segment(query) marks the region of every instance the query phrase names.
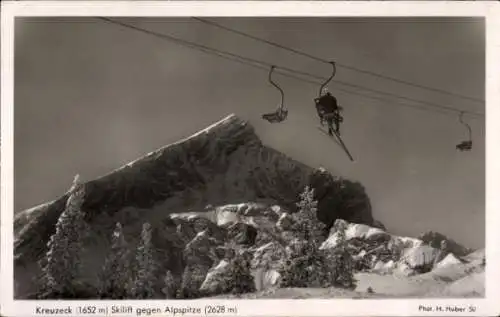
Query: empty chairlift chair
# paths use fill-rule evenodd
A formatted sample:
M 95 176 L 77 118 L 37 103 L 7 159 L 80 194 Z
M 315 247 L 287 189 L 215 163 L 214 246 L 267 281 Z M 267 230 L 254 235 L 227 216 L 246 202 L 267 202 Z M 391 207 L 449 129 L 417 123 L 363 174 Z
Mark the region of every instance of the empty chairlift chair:
M 471 129 L 469 125 L 463 121 L 463 116 L 464 112 L 461 112 L 459 118 L 460 123 L 461 123 L 466 126 L 466 127 L 468 130 L 469 139 L 461 142 L 460 143 L 456 145 L 456 149 L 462 151 L 470 151 L 472 148 L 472 134 Z
M 280 103 L 276 111 L 271 113 L 263 114 L 262 117 L 265 120 L 271 123 L 278 123 L 282 122 L 287 118 L 288 112 L 288 111 L 284 105 L 284 93 L 282 89 L 272 80 L 272 74 L 276 66 L 272 66 L 270 70 L 268 78 L 270 83 L 280 91 L 281 97 Z

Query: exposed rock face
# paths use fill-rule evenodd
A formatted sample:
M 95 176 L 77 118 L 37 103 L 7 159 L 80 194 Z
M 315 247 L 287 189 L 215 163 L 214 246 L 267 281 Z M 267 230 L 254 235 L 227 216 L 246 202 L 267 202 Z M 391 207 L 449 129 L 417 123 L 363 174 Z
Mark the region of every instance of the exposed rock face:
M 256 239 L 258 232 L 256 228 L 247 224 L 243 223 L 235 223 L 228 228 L 229 235 L 229 239 L 237 244 L 251 246 L 255 244 Z
M 345 219 L 351 222 L 362 224 L 373 225 L 374 221 L 372 214 L 370 201 L 365 192 L 363 186 L 359 183 L 346 180 L 335 177 L 323 169 L 316 169 L 310 176 L 309 183 L 315 191 L 315 197 L 318 201 L 318 218 L 329 227 L 333 225 L 336 219 Z
M 343 220 L 347 229 L 345 233 L 346 240 L 356 239 L 356 238 L 364 240 L 377 242 L 377 246 L 378 245 L 385 242 L 390 240 L 390 234 L 381 229 L 372 227 L 367 225 L 357 224 L 349 224 Z M 338 233 L 332 228 L 328 239 L 324 241 L 321 247 L 323 249 L 333 248 L 336 247 Z M 338 221 L 343 221 L 339 219 Z
M 219 264 L 214 267 L 208 272 L 205 280 L 202 285 L 200 289 L 203 293 L 212 294 L 222 294 L 228 292 L 228 286 L 230 283 L 230 278 L 228 274 L 230 267 L 230 263 L 226 260 L 221 260 Z
M 133 237 L 139 236 L 140 228 L 145 221 L 154 224 L 163 233 L 152 240 L 155 246 L 170 252 L 169 247 L 177 258 L 183 258 L 177 254 L 202 231 L 209 231 L 209 235 L 216 240 L 225 240 L 226 231 L 205 219 L 171 219 L 164 223 L 169 214 L 194 210 L 203 211 L 206 205 L 220 206 L 242 201 L 263 202 L 279 206 L 277 210 L 269 209 L 265 212 L 276 222 L 283 210 L 294 212 L 299 194 L 308 183 L 316 190 L 319 218 L 328 224 L 341 217 L 352 222 L 369 224 L 373 222 L 369 199 L 360 184 L 336 178 L 323 170 L 318 171 L 263 145 L 249 124 L 232 115 L 182 141 L 166 146 L 104 176 L 84 183 L 86 194 L 83 209 L 86 214 L 86 219 L 92 229 L 89 253 L 93 257 L 103 257 L 113 229 L 118 220 L 122 223 L 125 233 Z M 15 221 L 16 237 L 14 248 L 15 258 L 15 275 L 22 275 L 34 269 L 36 263 L 47 251 L 47 242 L 55 230 L 55 225 L 64 208 L 68 197 L 68 192 L 56 200 L 20 213 Z M 235 210 L 238 215 L 257 215 L 262 207 L 257 204 Z M 169 263 L 175 272 L 183 263 Z M 249 242 L 256 240 L 247 228 Z M 30 277 L 26 277 L 26 281 L 18 284 L 29 284 Z M 163 225 L 169 228 L 165 232 Z
M 170 218 L 166 218 L 171 219 L 173 223 L 177 226 L 177 231 L 181 238 L 185 241 L 191 241 L 197 234 L 201 232 L 206 231 L 208 235 L 220 242 L 224 241 L 227 236 L 227 230 L 224 228 L 219 226 L 207 218 L 197 215 L 191 215 L 171 214 Z
M 451 253 L 458 257 L 464 256 L 472 252 L 472 250 L 461 245 L 449 238 L 442 234 L 437 232 L 429 231 L 419 236 L 420 240 L 434 248 L 439 249 L 443 249 L 444 244 L 444 253 Z
M 387 230 L 387 229 L 383 223 L 378 220 L 374 220 L 373 225 L 373 227 L 381 229 L 385 231 Z
M 271 206 L 270 208 L 267 206 L 259 205 L 255 204 L 251 204 L 244 212 L 243 215 L 247 217 L 265 217 L 267 221 L 276 222 L 279 218 L 280 216 L 283 212 L 279 206 Z

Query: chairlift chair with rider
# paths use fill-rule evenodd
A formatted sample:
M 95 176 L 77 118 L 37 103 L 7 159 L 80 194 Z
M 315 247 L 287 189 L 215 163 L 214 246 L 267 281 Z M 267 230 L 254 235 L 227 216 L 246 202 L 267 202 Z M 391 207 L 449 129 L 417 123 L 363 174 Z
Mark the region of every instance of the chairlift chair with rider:
M 332 66 L 332 75 L 319 87 L 318 97 L 314 99 L 315 104 L 318 115 L 319 116 L 321 125 L 324 126 L 325 120 L 328 124 L 330 133 L 332 128 L 331 126 L 334 121 L 335 123 L 337 132 L 340 122 L 344 121 L 340 113 L 341 107 L 338 106 L 336 98 L 329 93 L 326 87 L 328 83 L 332 80 L 336 73 L 336 67 L 334 62 L 329 62 Z
M 351 161 L 355 161 L 341 137 L 339 131 L 340 123 L 343 122 L 343 118 L 339 112 L 343 109 L 338 104 L 337 99 L 326 90 L 326 85 L 332 80 L 336 73 L 336 66 L 334 62 L 329 62 L 332 66 L 332 75 L 320 86 L 318 96 L 314 100 L 317 112 L 320 119 L 320 124 L 324 127 L 326 121 L 328 128 L 328 133 L 322 128 L 318 127 L 319 130 L 326 134 L 338 144 L 340 145 Z

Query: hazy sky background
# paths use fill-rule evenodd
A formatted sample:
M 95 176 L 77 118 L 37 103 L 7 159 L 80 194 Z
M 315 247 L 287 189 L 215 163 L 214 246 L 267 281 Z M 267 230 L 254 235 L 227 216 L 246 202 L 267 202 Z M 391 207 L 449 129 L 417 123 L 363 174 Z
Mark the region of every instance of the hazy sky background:
M 363 183 L 371 199 L 375 218 L 383 222 L 391 232 L 413 236 L 428 230 L 439 231 L 470 247 L 483 247 L 485 224 L 485 183 L 484 118 L 467 118 L 473 129 L 474 149 L 470 152 L 457 152 L 454 145 L 467 137 L 466 129 L 458 123 L 458 115 L 404 107 L 393 100 L 379 101 L 337 91 L 336 87 L 357 91 L 332 82 L 329 87 L 344 108 L 345 123 L 341 128 L 345 142 L 357 160 L 351 163 L 340 148 L 317 130 L 317 119 L 313 102 L 319 87 L 277 75 L 275 79 L 285 91 L 290 116 L 284 124 L 272 125 L 260 119 L 261 113 L 273 111 L 279 102 L 279 92 L 268 83 L 266 72 L 187 48 L 114 25 L 88 18 L 68 19 L 44 19 L 18 21 L 16 32 L 15 63 L 15 210 L 19 211 L 56 198 L 68 189 L 75 174 L 80 173 L 83 179 L 90 180 L 158 148 L 185 137 L 232 113 L 251 121 L 264 143 L 312 166 L 323 166 L 334 173 Z M 426 85 L 484 99 L 485 53 L 484 21 L 478 19 L 382 18 L 217 18 L 218 22 L 326 59 Z M 186 18 L 170 19 L 127 19 L 127 21 L 143 27 L 232 52 L 324 76 L 330 75 L 330 66 Z M 339 67 L 335 79 L 355 84 L 471 111 L 484 112 L 484 105 L 424 90 L 409 87 Z M 377 96 L 372 93 L 356 90 L 360 93 Z

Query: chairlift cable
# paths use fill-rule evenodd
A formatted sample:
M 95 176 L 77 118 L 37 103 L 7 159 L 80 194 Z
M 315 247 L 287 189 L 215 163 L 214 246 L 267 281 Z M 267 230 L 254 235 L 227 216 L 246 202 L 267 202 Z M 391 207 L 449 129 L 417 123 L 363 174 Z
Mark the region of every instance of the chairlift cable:
M 267 69 L 274 65 L 269 63 L 259 60 L 224 51 L 203 45 L 181 39 L 162 33 L 160 33 L 118 21 L 103 17 L 98 17 L 98 19 L 105 21 L 109 23 L 116 24 L 128 28 L 160 38 L 171 41 L 186 47 L 199 50 L 208 54 L 212 54 L 248 65 L 262 69 Z M 340 81 L 333 81 L 342 85 L 358 88 L 377 93 L 392 96 L 397 98 L 419 103 L 433 107 L 455 112 L 462 112 L 477 116 L 484 116 L 484 114 L 482 113 L 457 109 L 453 107 L 445 106 L 407 97 L 402 96 L 346 82 Z M 317 84 L 318 82 L 309 80 L 296 76 L 285 73 L 287 72 L 322 80 L 326 80 L 324 77 L 282 66 L 274 66 L 286 72 L 277 72 L 283 75 L 304 81 Z M 419 107 L 419 108 L 429 110 L 431 109 Z M 405 105 L 411 107 L 414 105 Z
M 484 100 L 452 92 L 437 88 L 431 87 L 416 83 L 400 79 L 390 76 L 362 69 L 341 63 L 335 62 L 338 66 L 357 72 L 366 74 L 414 87 L 441 93 L 475 102 L 484 104 Z M 330 63 L 330 61 L 293 48 L 249 34 L 223 25 L 218 23 L 201 18 L 195 17 L 191 18 L 195 20 L 231 32 L 277 47 L 308 58 L 325 63 Z
M 459 121 L 468 129 L 469 139 L 470 141 L 472 138 L 472 132 L 471 127 L 467 123 L 463 121 L 463 118 L 464 112 L 461 112 L 459 117 Z

